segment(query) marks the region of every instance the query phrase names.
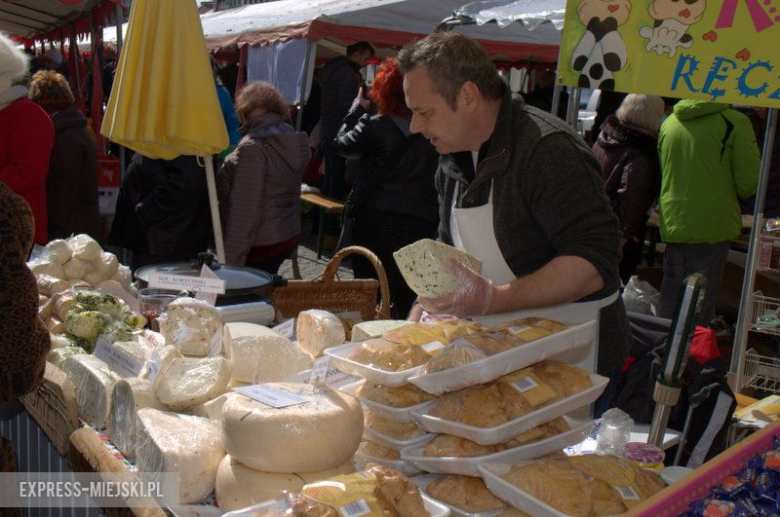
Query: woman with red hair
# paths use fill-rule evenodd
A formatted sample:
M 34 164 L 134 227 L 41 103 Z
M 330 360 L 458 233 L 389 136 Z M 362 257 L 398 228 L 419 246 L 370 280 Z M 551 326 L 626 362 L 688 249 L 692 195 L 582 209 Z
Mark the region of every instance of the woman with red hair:
M 377 108 L 377 115 L 368 114 L 370 103 L 363 97 L 361 89 L 333 144 L 333 149 L 347 159 L 359 160 L 355 183 L 345 206 L 345 217 L 353 220 L 353 243 L 368 248 L 379 257 L 386 270 L 390 287 L 392 317 L 405 319 L 416 297 L 403 279 L 392 256 L 393 252 L 419 239 L 435 237 L 438 219 L 437 195 L 434 183 L 434 177 L 438 162 L 438 152 L 422 135 L 410 133 L 411 111 L 406 107 L 403 89 L 403 76 L 395 58 L 388 58 L 382 64 L 375 78 L 370 96 Z M 377 278 L 373 268 L 363 257 L 354 257 L 353 268 L 356 278 Z

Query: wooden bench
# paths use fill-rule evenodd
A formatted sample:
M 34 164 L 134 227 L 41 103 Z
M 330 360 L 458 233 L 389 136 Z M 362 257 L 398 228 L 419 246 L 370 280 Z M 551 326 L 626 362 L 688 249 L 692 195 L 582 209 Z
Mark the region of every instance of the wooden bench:
M 318 238 L 317 236 L 317 259 L 321 258 L 324 241 L 324 230 L 325 214 L 341 214 L 344 208 L 344 204 L 336 199 L 330 198 L 318 193 L 302 193 L 300 196 L 301 201 L 307 202 L 319 208 Z

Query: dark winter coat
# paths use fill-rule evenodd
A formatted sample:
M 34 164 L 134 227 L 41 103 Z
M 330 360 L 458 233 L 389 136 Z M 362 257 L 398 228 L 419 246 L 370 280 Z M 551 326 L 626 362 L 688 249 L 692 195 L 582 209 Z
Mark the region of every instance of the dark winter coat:
M 419 218 L 436 224 L 438 206 L 434 178 L 439 156 L 434 147 L 420 134 L 411 135 L 409 131 L 409 121 L 398 117 L 370 115 L 360 105 L 355 105 L 344 119 L 344 123 L 332 145 L 333 150 L 348 159 L 359 160 L 358 171 L 353 189 L 348 202 L 348 217 L 357 217 L 363 207 L 368 207 L 387 212 L 403 214 Z
M 38 317 L 38 290 L 35 278 L 25 263 L 33 243 L 34 225 L 31 209 L 23 199 L 0 181 L 0 366 L 0 406 L 36 389 L 42 378 L 50 345 L 49 335 Z
M 266 246 L 283 242 L 299 235 L 301 231 L 300 212 L 300 185 L 311 154 L 306 133 L 296 131 L 274 114 L 264 114 L 250 123 L 249 130 L 232 153 L 226 157 L 225 162 L 217 178 L 217 186 L 224 237 L 226 264 L 244 265 L 251 247 Z
M 356 62 L 344 56 L 340 56 L 331 60 L 318 71 L 318 78 L 321 88 L 321 105 L 320 134 L 321 142 L 327 145 L 335 138 L 345 116 L 348 112 L 353 101 L 357 95 L 360 83 L 360 67 Z
M 601 127 L 601 132 L 593 148 L 594 153 L 603 167 L 603 175 L 606 191 L 614 211 L 618 217 L 623 239 L 630 240 L 637 236 L 647 219 L 647 212 L 658 196 L 661 178 L 657 149 L 657 136 L 639 128 L 625 124 L 614 116 L 610 116 Z
M 49 239 L 66 238 L 73 234 L 87 233 L 95 239 L 102 240 L 97 187 L 97 149 L 94 141 L 87 130 L 87 120 L 76 106 L 72 106 L 51 115 L 55 130 L 55 139 L 46 180 L 46 189 Z
M 136 153 L 129 165 L 117 204 L 116 214 L 109 243 L 130 249 L 139 254 L 159 256 L 184 260 L 194 258 L 198 253 L 207 249 L 211 234 L 211 221 L 205 172 L 194 156 L 180 156 L 170 161 L 148 158 Z

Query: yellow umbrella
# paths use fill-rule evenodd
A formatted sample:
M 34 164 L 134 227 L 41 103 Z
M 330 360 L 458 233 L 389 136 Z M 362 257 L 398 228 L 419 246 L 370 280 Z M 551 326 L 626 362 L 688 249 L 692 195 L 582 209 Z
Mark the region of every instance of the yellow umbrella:
M 224 262 L 224 254 L 211 155 L 222 151 L 229 146 L 229 138 L 218 99 L 197 6 L 195 0 L 135 0 L 132 5 L 126 38 L 121 54 L 101 131 L 102 135 L 147 157 L 169 160 L 181 155 L 205 156 L 212 216 L 219 260 Z

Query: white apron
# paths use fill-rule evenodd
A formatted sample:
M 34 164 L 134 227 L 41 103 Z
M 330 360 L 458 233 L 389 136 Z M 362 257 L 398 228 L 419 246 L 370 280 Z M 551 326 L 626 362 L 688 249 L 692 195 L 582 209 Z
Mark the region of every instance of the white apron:
M 502 255 L 496 238 L 493 220 L 493 187 L 491 183 L 489 198 L 487 204 L 472 208 L 456 208 L 460 185 L 456 186 L 450 217 L 450 231 L 454 246 L 473 255 L 482 261 L 482 276 L 500 285 L 514 281 L 516 277 Z M 475 317 L 481 324 L 488 327 L 530 316 L 538 316 L 556 320 L 571 325 L 582 323 L 599 317 L 600 309 L 613 303 L 619 295 L 619 290 L 602 299 L 587 302 L 571 303 L 495 315 Z M 594 371 L 598 338 L 597 332 L 592 355 L 581 363 L 588 363 L 588 370 Z

